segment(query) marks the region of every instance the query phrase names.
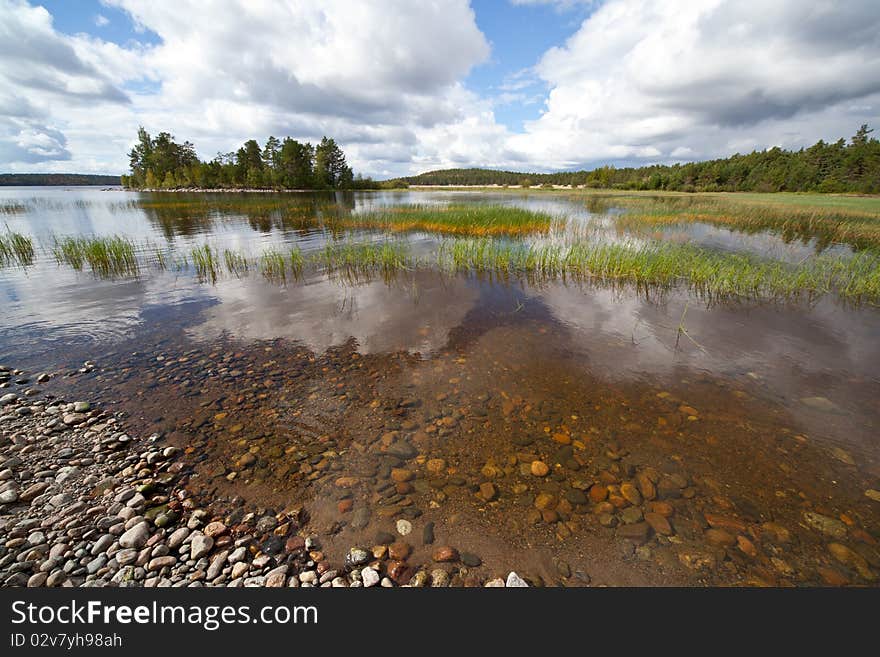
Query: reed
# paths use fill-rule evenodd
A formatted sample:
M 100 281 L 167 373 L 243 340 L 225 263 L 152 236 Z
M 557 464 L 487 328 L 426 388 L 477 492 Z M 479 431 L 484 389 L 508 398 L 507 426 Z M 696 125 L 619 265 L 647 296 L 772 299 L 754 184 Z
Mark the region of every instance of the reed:
M 115 235 L 108 237 L 72 237 L 54 238 L 53 253 L 57 262 L 67 264 L 80 271 L 87 263 L 94 274 L 102 277 L 136 276 L 140 270 L 135 251 L 135 245 L 127 238 Z
M 555 218 L 549 214 L 511 206 L 472 204 L 452 204 L 448 205 L 404 205 L 392 206 L 361 213 L 354 213 L 340 219 L 350 226 L 395 231 L 424 231 L 448 234 L 478 236 L 523 235 L 548 231 Z
M 32 240 L 28 236 L 9 230 L 7 226 L 7 231 L 5 235 L 0 235 L 0 264 L 5 265 L 15 264 L 21 266 L 27 266 L 33 264 L 35 253 Z
M 190 253 L 196 273 L 200 281 L 205 281 L 210 280 L 213 284 L 217 280 L 220 269 L 219 261 L 216 253 L 207 243 L 201 246 L 193 248 Z

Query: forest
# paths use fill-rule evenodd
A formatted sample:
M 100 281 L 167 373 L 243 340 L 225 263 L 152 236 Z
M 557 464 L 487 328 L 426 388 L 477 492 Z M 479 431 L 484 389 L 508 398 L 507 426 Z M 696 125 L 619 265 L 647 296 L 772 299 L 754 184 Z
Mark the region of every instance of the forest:
M 325 137 L 316 145 L 287 137 L 281 140 L 271 135 L 262 148 L 255 139 L 247 140 L 237 151 L 219 154 L 210 161 L 199 160 L 192 142 L 178 143 L 169 132 L 161 132 L 153 138 L 142 126 L 138 131 L 138 141 L 129 153 L 130 174 L 122 176 L 122 185 L 134 189 L 217 189 L 221 188 L 262 189 L 311 189 L 318 190 L 375 188 L 376 184 L 371 179 L 353 175 L 342 150 L 332 138 Z
M 849 141 L 841 139 L 834 143 L 818 142 L 812 146 L 795 151 L 786 150 L 776 147 L 743 155 L 737 154 L 727 158 L 691 163 L 625 168 L 605 166 L 589 171 L 546 173 L 526 173 L 475 168 L 439 170 L 385 182 L 388 186 L 429 185 L 505 185 L 509 186 L 564 185 L 611 189 L 640 190 L 758 192 L 814 192 L 880 194 L 880 141 L 871 137 L 872 129 L 864 124 Z
M 57 173 L 1 173 L 0 178 L 0 186 L 87 186 L 102 185 L 115 186 L 120 184 L 120 176 L 81 174 Z

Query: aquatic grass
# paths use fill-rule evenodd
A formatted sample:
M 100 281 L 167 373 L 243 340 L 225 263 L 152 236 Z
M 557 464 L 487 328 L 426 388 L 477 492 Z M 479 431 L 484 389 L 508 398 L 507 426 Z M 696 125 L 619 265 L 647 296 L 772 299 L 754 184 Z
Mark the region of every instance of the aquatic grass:
M 244 275 L 248 272 L 249 268 L 248 258 L 241 253 L 228 249 L 224 249 L 224 261 L 226 266 L 226 270 L 238 278 Z
M 400 271 L 413 269 L 417 264 L 410 254 L 406 244 L 398 241 L 366 242 L 344 242 L 330 242 L 313 257 L 313 261 L 322 265 L 327 273 L 338 273 L 349 279 L 356 280 L 378 272 L 387 278 L 392 277 Z
M 32 240 L 28 236 L 9 230 L 7 226 L 7 231 L 5 235 L 0 235 L 0 264 L 5 265 L 16 264 L 20 266 L 27 266 L 33 264 L 35 253 Z
M 95 274 L 102 277 L 135 276 L 139 271 L 139 265 L 135 252 L 135 245 L 127 238 L 115 235 L 108 237 L 66 237 L 54 239 L 53 253 L 57 262 L 68 264 L 78 271 L 83 269 L 86 262 Z
M 486 239 L 445 240 L 438 253 L 438 262 L 444 270 L 460 272 L 490 272 L 497 275 L 521 275 L 542 279 L 569 278 L 611 284 L 631 284 L 640 289 L 666 290 L 681 284 L 700 296 L 713 300 L 741 298 L 776 299 L 813 298 L 833 291 L 845 299 L 859 300 L 880 298 L 880 252 L 865 251 L 851 258 L 816 256 L 793 265 L 746 255 L 711 251 L 685 244 L 657 243 L 640 244 L 612 243 L 578 243 L 565 247 L 557 245 L 528 245 L 520 242 Z
M 613 207 L 626 210 L 614 217 L 619 230 L 641 233 L 647 228 L 684 226 L 694 223 L 705 223 L 747 233 L 772 232 L 779 235 L 787 242 L 815 240 L 817 251 L 835 243 L 846 244 L 858 249 L 880 248 L 880 208 L 874 211 L 872 204 L 814 204 L 774 201 L 763 195 L 712 195 L 626 196 L 592 197 L 586 205 L 591 212 L 607 212 Z
M 270 280 L 285 282 L 287 278 L 287 270 L 286 259 L 283 253 L 274 249 L 264 251 L 260 257 L 260 270 L 263 276 Z
M 555 219 L 550 214 L 511 206 L 475 204 L 451 204 L 447 205 L 397 205 L 351 214 L 341 219 L 349 226 L 397 231 L 422 231 L 470 236 L 521 235 L 544 232 L 550 229 Z
M 205 281 L 210 280 L 213 284 L 217 280 L 220 269 L 217 255 L 207 243 L 201 246 L 193 248 L 190 253 L 196 273 L 200 281 Z

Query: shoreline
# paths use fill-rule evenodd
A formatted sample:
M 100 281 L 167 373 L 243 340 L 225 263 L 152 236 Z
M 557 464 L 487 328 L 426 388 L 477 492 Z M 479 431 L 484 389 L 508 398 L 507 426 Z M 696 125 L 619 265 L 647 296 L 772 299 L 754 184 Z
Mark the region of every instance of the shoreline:
M 240 505 L 201 504 L 185 487 L 193 471 L 181 459 L 183 451 L 156 433 L 146 436 L 129 435 L 122 414 L 112 414 L 103 403 L 61 400 L 30 385 L 30 374 L 0 366 L 0 378 L 29 387 L 21 394 L 0 388 L 0 538 L 0 585 L 7 587 L 191 587 L 214 586 L 243 587 L 448 587 L 457 567 L 439 552 L 458 553 L 448 546 L 437 548 L 434 567 L 390 560 L 390 541 L 371 547 L 351 546 L 342 564 L 332 564 L 323 555 L 319 538 L 307 531 L 307 511 L 292 506 L 277 514 L 248 511 Z M 506 577 L 468 583 L 472 586 L 529 586 L 513 571 Z M 41 374 L 33 379 L 41 387 L 59 375 Z M 87 362 L 79 373 L 90 372 L 95 365 Z

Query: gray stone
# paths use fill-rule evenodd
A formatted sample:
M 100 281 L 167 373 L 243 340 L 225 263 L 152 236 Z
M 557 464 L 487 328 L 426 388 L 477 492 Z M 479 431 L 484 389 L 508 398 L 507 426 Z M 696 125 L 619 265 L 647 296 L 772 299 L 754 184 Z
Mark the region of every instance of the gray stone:
M 345 559 L 346 565 L 350 567 L 355 566 L 359 566 L 368 562 L 372 556 L 368 550 L 358 547 L 352 547 L 349 551 Z
M 110 546 L 116 538 L 111 534 L 105 534 L 100 538 L 96 541 L 91 550 L 91 555 L 97 555 L 106 551 Z
M 171 534 L 167 540 L 167 545 L 172 549 L 179 547 L 190 534 L 190 530 L 186 527 L 180 527 Z
M 81 471 L 78 466 L 66 466 L 59 469 L 54 481 L 58 484 L 63 484 L 69 481 L 78 475 Z
M 139 549 L 145 545 L 149 537 L 150 531 L 147 521 L 141 521 L 122 534 L 119 540 L 120 546 L 124 548 L 132 548 Z
M 213 538 L 206 536 L 200 532 L 194 532 L 190 545 L 190 556 L 194 559 L 198 559 L 209 554 L 213 547 L 214 543 Z
M 506 582 L 506 587 L 528 587 L 529 585 L 518 574 L 513 571 L 511 571 L 508 576 Z

